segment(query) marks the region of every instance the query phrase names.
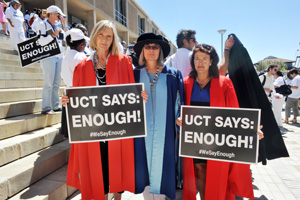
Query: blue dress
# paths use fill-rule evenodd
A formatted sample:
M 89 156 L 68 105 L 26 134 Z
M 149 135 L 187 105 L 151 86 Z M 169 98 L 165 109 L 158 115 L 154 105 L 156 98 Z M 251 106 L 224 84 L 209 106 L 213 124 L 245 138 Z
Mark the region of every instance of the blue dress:
M 135 79 L 137 83 L 144 83 L 145 88 L 149 96 L 146 105 L 147 137 L 143 138 L 138 138 L 134 140 L 135 148 L 135 173 L 136 193 L 142 193 L 145 187 L 149 185 L 150 187 L 150 193 L 157 194 L 163 194 L 174 200 L 176 191 L 175 157 L 177 154 L 175 150 L 176 130 L 176 120 L 180 114 L 180 107 L 183 103 L 183 82 L 181 72 L 165 65 L 152 89 L 150 87 L 150 83 L 151 73 L 149 76 L 145 67 L 136 67 L 134 71 Z

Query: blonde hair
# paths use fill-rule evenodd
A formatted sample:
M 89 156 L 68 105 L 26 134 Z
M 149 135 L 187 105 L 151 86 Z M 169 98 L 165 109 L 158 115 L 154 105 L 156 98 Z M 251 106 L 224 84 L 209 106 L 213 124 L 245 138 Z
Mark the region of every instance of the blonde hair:
M 89 44 L 91 49 L 95 51 L 96 51 L 96 44 L 97 34 L 101 31 L 107 28 L 108 28 L 112 29 L 113 33 L 113 40 L 111 45 L 109 48 L 109 52 L 111 55 L 115 55 L 119 54 L 118 42 L 117 38 L 118 38 L 117 32 L 115 26 L 111 21 L 107 20 L 101 20 L 95 25 L 92 31 Z
M 140 66 L 144 66 L 146 63 L 147 62 L 144 56 L 144 50 L 143 48 L 140 54 L 138 63 Z M 157 60 L 157 65 L 159 66 L 163 66 L 164 57 L 163 52 L 161 47 L 160 50 L 160 54 Z

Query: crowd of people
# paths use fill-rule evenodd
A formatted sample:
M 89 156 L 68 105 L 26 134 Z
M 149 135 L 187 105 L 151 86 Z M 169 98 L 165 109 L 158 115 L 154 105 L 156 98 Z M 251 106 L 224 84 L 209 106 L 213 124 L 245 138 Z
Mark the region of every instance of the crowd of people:
M 297 116 L 299 116 L 299 105 L 298 101 L 300 97 L 300 77 L 296 68 L 293 68 L 286 72 L 286 76 L 279 70 L 277 65 L 272 64 L 267 67 L 267 71 L 259 76 L 260 81 L 269 100 L 272 106 L 273 112 L 278 126 L 282 132 L 284 131 L 282 123 L 297 123 Z M 290 92 L 286 93 L 280 89 L 283 86 L 288 86 L 285 88 L 290 88 Z M 283 121 L 282 117 L 282 109 L 285 104 L 285 117 Z M 291 113 L 291 109 L 293 113 L 293 117 L 294 118 L 290 119 Z
M 105 199 L 108 193 L 114 193 L 115 200 L 120 200 L 123 192 L 143 193 L 145 199 L 176 199 L 176 189 L 183 189 L 183 200 L 195 199 L 198 191 L 202 199 L 235 199 L 235 195 L 254 199 L 250 168 L 249 164 L 245 164 L 178 157 L 179 139 L 178 134 L 182 121 L 180 114 L 181 105 L 209 106 L 214 107 L 238 107 L 242 103 L 237 94 L 232 75 L 226 77 L 231 51 L 237 39 L 232 34 L 225 42 L 224 54 L 219 65 L 219 57 L 214 47 L 208 44 L 198 44 L 195 30 L 181 29 L 178 33 L 176 39 L 178 51 L 169 57 L 170 47 L 169 42 L 164 36 L 151 33 L 145 33 L 141 35 L 126 48 L 126 41 L 120 42 L 115 26 L 111 21 L 105 20 L 100 21 L 94 26 L 89 39 L 87 29 L 83 24 L 67 25 L 66 16 L 57 6 L 50 6 L 46 9 L 26 10 L 25 17 L 20 10 L 20 3 L 16 0 L 11 1 L 9 5 L 1 0 L 0 8 L 3 12 L 6 7 L 5 14 L 0 12 L 0 19 L 5 35 L 10 35 L 15 50 L 17 50 L 17 44 L 31 37 L 39 35 L 39 45 L 45 45 L 56 39 L 61 49 L 61 54 L 40 61 L 44 76 L 44 82 L 42 98 L 42 114 L 53 114 L 62 110 L 62 122 L 61 131 L 64 136 L 68 138 L 68 133 L 65 107 L 69 100 L 67 96 L 63 94 L 60 107 L 59 92 L 61 77 L 68 88 L 76 87 L 134 83 L 144 83 L 145 90 L 140 92 L 145 104 L 147 136 L 143 138 L 127 139 L 110 141 L 72 144 L 69 161 L 67 179 L 67 184 L 81 190 L 82 199 Z M 270 100 L 278 126 L 282 127 L 281 111 L 286 99 L 286 117 L 284 122 L 288 124 L 291 108 L 294 115 L 292 122 L 297 122 L 298 110 L 298 100 L 300 96 L 300 78 L 296 69 L 289 71 L 288 76 L 291 81 L 285 80 L 276 65 L 271 65 L 263 75 L 258 77 L 264 90 Z M 286 97 L 275 90 L 288 83 L 291 87 L 292 93 Z M 264 135 L 259 129 L 257 133 L 260 140 Z

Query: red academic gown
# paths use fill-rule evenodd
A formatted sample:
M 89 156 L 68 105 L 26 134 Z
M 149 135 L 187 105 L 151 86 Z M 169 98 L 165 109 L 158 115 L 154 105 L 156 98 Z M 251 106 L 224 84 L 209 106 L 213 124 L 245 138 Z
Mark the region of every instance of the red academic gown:
M 207 163 L 206 184 L 205 193 L 205 200 L 234 200 L 236 195 L 249 198 L 254 199 L 253 189 L 250 168 L 250 164 L 241 164 L 208 160 Z M 220 75 L 219 78 L 212 78 L 210 89 L 210 106 L 215 107 L 239 107 L 237 99 L 232 82 L 229 78 Z M 193 158 L 183 158 L 183 200 L 196 200 L 196 190 L 194 168 Z M 186 105 L 190 105 L 190 101 L 194 82 L 194 79 L 187 77 L 184 80 L 184 101 Z
M 88 200 L 92 199 L 97 200 L 105 200 L 103 183 L 102 166 L 99 142 L 93 142 L 89 143 L 72 144 L 69 160 L 67 178 L 67 184 L 81 190 L 82 200 Z M 133 139 L 126 139 L 122 140 L 108 141 L 109 178 L 110 192 L 113 193 L 123 191 L 135 192 L 134 146 Z M 107 65 L 106 72 L 106 81 L 107 85 L 118 84 L 135 83 L 134 79 L 132 66 L 130 58 L 122 54 L 117 55 L 110 55 Z M 92 60 L 85 59 L 76 66 L 73 77 L 73 86 L 97 86 L 96 78 Z

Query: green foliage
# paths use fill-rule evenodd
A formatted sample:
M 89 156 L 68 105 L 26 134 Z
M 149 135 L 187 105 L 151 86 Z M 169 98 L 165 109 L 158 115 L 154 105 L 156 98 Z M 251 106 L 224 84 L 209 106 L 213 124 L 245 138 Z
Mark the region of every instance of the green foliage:
M 255 65 L 255 67 L 258 72 L 265 71 L 268 67 L 269 65 L 274 64 L 278 66 L 278 70 L 282 71 L 286 71 L 288 69 L 286 64 L 284 62 L 278 61 L 260 61 L 259 63 Z

